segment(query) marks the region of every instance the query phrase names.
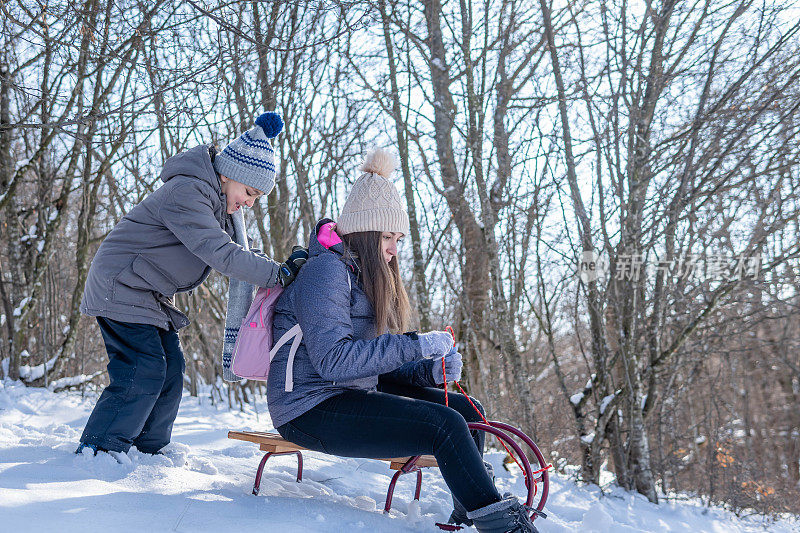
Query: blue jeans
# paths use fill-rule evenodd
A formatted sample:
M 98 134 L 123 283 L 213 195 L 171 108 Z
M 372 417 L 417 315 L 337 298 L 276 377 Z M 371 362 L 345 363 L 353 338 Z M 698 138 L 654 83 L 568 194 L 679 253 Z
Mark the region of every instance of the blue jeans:
M 470 512 L 500 500 L 500 496 L 486 470 L 482 458 L 484 432 L 470 432 L 466 421 L 480 421 L 480 417 L 474 410 L 465 397 L 459 394 L 449 394 L 450 407 L 444 406 L 444 391 L 440 389 L 381 383 L 378 391 L 349 390 L 326 400 L 305 413 L 276 429 L 286 439 L 313 450 L 346 457 L 381 458 L 430 454 L 436 457 L 442 476 L 456 499 Z
M 95 445 L 108 450 L 127 452 L 133 444 L 142 452 L 154 453 L 170 442 L 173 424 L 177 414 L 182 394 L 185 363 L 177 332 L 173 329 L 166 330 L 150 325 L 121 322 L 102 317 L 97 317 L 109 358 L 108 370 L 110 383 L 102 393 L 87 422 L 81 438 L 82 443 Z

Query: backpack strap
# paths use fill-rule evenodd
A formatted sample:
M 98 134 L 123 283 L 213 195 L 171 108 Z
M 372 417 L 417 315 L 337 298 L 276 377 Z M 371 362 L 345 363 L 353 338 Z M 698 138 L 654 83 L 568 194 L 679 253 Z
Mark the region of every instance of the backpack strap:
M 293 389 L 293 365 L 295 356 L 303 337 L 302 331 L 299 324 L 296 324 L 286 332 L 277 342 L 270 351 L 270 361 L 274 357 L 278 350 L 291 339 L 294 339 L 292 343 L 287 361 L 287 366 L 285 376 L 285 391 L 290 393 Z

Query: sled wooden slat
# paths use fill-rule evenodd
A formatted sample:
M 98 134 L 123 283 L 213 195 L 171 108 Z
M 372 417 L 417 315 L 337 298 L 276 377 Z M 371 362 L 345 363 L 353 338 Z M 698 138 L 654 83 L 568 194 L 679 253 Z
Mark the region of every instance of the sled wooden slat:
M 422 455 L 414 464 L 416 466 L 421 468 L 426 467 L 438 467 L 435 457 L 428 455 Z M 411 457 L 406 458 L 382 459 L 381 460 L 390 462 L 390 469 L 395 470 L 400 470 Z
M 266 452 L 258 467 L 252 492 L 255 496 L 259 494 L 261 480 L 267 460 L 273 456 L 295 455 L 298 463 L 297 474 L 297 482 L 302 482 L 303 464 L 302 451 L 308 449 L 284 439 L 277 433 L 246 431 L 229 431 L 228 438 L 235 439 L 258 444 L 261 450 Z M 427 455 L 413 457 L 378 459 L 389 462 L 390 469 L 396 470 L 390 482 L 384 507 L 384 512 L 390 512 L 395 485 L 400 476 L 411 473 L 417 474 L 414 493 L 414 499 L 419 501 L 422 485 L 422 469 L 426 467 L 438 467 L 435 457 Z
M 274 445 L 290 445 L 296 449 L 305 449 L 305 448 L 285 440 L 279 434 L 275 433 L 248 431 L 228 431 L 228 438 L 252 442 L 257 444 Z

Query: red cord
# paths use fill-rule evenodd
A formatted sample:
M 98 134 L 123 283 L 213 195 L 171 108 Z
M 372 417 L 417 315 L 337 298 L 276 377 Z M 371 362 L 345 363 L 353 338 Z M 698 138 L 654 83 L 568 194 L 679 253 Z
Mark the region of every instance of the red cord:
M 458 382 L 454 380 L 454 382 L 461 392 L 479 415 L 483 421 L 487 425 L 491 425 L 480 410 L 475 406 L 471 399 L 466 393 Z M 515 456 L 502 440 L 498 439 L 498 440 L 515 462 L 522 472 L 527 486 L 527 475 L 524 469 L 520 463 Z
M 445 406 L 449 406 L 448 390 L 447 388 L 448 386 L 446 376 L 445 363 L 444 356 L 442 359 L 442 369 L 444 381 L 443 383 L 445 394 Z
M 483 414 L 475 405 L 470 398 L 465 392 L 457 380 L 453 381 L 464 396 L 479 415 L 486 425 L 490 425 L 488 421 Z M 527 475 L 523 467 L 511 451 L 502 440 L 498 439 L 501 444 L 512 458 L 522 472 L 527 486 L 528 482 Z M 442 359 L 442 368 L 444 381 L 445 401 L 446 406 L 449 406 L 447 384 L 447 380 L 445 370 L 444 356 Z M 455 346 L 455 334 L 453 328 L 450 326 L 446 326 L 445 331 L 449 332 L 453 337 L 454 344 Z M 549 466 L 544 468 L 546 469 L 550 467 Z M 536 483 L 534 479 L 534 484 Z
M 491 425 L 481 411 L 475 405 L 458 382 L 455 380 L 453 381 L 463 395 L 478 414 L 486 425 Z M 498 439 L 501 444 L 520 469 L 522 471 L 526 487 L 529 486 L 529 481 L 526 473 L 519 461 L 502 440 Z M 445 394 L 445 405 L 449 406 L 446 371 L 445 368 L 445 358 L 442 356 L 442 362 L 443 382 Z M 538 485 L 535 475 L 552 468 L 552 463 L 548 465 L 536 471 L 531 474 L 534 485 L 534 499 L 538 491 Z M 452 326 L 446 326 L 444 330 L 448 332 L 453 336 L 454 347 L 455 345 L 455 334 Z
M 443 384 L 445 393 L 445 405 L 449 407 L 448 388 L 447 390 L 448 385 L 446 376 L 445 363 L 445 357 L 442 357 Z M 455 336 L 454 329 L 449 325 L 445 327 L 445 331 L 450 333 L 453 339 L 453 346 L 455 346 Z

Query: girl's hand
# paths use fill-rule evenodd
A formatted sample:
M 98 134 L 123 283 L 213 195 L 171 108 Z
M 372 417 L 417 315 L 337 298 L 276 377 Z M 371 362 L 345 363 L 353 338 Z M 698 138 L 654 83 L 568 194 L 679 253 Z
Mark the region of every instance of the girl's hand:
M 441 385 L 447 378 L 447 381 L 460 381 L 462 374 L 463 363 L 461 354 L 453 347 L 448 354 L 438 359 L 434 365 L 433 372 L 433 377 L 434 381 L 437 385 Z M 442 359 L 444 359 L 444 374 L 442 371 Z
M 454 341 L 451 334 L 443 331 L 435 331 L 427 333 L 419 334 L 419 339 L 421 347 L 421 351 L 423 358 L 431 358 L 439 356 L 443 356 L 449 353 L 453 347 Z

